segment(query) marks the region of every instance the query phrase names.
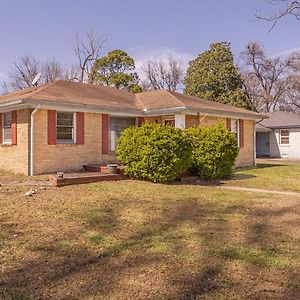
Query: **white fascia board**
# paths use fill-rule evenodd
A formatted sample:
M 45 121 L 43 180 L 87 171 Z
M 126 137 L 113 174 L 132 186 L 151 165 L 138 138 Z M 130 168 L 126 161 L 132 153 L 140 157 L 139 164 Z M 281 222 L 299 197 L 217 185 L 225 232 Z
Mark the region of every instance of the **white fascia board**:
M 75 111 L 95 113 L 103 113 L 112 115 L 135 116 L 133 117 L 145 116 L 149 116 L 167 115 L 179 113 L 192 115 L 203 114 L 219 117 L 238 118 L 253 120 L 260 120 L 268 117 L 259 113 L 256 117 L 247 113 L 229 112 L 214 110 L 197 109 L 191 108 L 184 106 L 169 108 L 157 109 L 131 109 L 123 108 L 107 107 L 103 107 L 96 105 L 83 104 L 71 103 L 63 103 L 51 101 L 43 100 L 19 99 L 0 104 L 0 112 L 4 112 L 13 110 L 26 109 L 35 109 L 38 107 L 41 109 L 50 110 Z
M 185 106 L 182 106 L 180 107 L 167 108 L 161 109 L 145 109 L 143 110 L 144 114 L 144 116 L 150 116 L 148 117 L 154 116 L 158 116 L 169 115 L 177 113 L 181 113 L 185 112 L 186 108 Z
M 37 108 L 47 110 L 67 111 L 74 112 L 78 111 L 82 112 L 108 114 L 113 115 L 132 116 L 136 117 L 144 115 L 142 111 L 140 110 L 109 107 L 103 107 L 95 105 L 91 105 L 71 103 L 61 103 L 50 101 L 43 100 L 21 99 L 21 100 L 9 102 L 0 105 L 0 111 L 10 111 L 16 109 L 20 110 L 21 109 L 35 109 Z
M 264 118 L 267 118 L 267 116 L 260 114 L 259 114 L 256 116 L 251 115 L 246 112 L 245 113 L 235 112 L 229 112 L 216 110 L 204 109 L 198 109 L 196 110 L 192 108 L 187 108 L 187 109 L 184 114 L 188 114 L 195 115 L 199 114 L 218 117 L 225 117 L 235 119 L 255 120 L 260 120 Z

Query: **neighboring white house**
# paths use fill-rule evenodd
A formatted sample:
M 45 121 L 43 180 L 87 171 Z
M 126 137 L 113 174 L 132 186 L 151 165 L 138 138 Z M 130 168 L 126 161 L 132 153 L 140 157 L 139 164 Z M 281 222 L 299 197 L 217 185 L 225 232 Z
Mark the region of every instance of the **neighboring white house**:
M 259 157 L 271 157 L 294 158 L 300 158 L 300 115 L 295 114 L 287 112 L 277 111 L 279 112 L 273 112 L 268 114 L 268 119 L 263 120 L 256 125 L 256 155 Z

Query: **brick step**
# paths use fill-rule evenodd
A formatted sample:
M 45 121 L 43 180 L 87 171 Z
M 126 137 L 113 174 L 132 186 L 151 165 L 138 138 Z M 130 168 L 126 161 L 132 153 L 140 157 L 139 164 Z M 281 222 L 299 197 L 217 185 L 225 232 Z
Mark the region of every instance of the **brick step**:
M 49 178 L 50 184 L 53 186 L 59 187 L 69 185 L 80 184 L 84 184 L 96 182 L 107 181 L 115 181 L 124 180 L 128 178 L 121 174 L 108 174 L 91 172 L 91 173 L 85 172 L 87 173 L 71 173 L 63 174 L 63 178 L 58 175 L 50 175 Z
M 88 164 L 90 165 L 83 165 L 83 170 L 86 172 L 100 172 L 105 174 L 109 174 L 108 170 L 108 166 L 106 165 L 92 164 Z M 123 167 L 118 165 L 117 174 L 122 174 L 122 171 Z

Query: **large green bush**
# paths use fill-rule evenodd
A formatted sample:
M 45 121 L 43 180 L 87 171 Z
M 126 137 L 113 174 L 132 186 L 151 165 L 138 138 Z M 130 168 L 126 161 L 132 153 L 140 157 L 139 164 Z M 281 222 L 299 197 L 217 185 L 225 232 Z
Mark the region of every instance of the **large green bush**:
M 175 178 L 182 172 L 189 168 L 191 160 L 191 143 L 188 136 L 185 131 L 178 128 L 152 123 L 146 123 L 139 127 L 132 127 L 128 128 L 123 131 L 119 140 L 116 153 L 118 158 L 125 167 L 124 173 L 130 177 L 146 179 L 156 182 L 165 182 Z
M 187 129 L 187 133 L 191 136 L 193 146 L 191 171 L 202 179 L 207 180 L 229 178 L 232 174 L 235 161 L 238 154 L 238 150 L 237 141 L 233 134 L 226 129 L 221 124 L 216 126 L 207 128 L 195 127 Z

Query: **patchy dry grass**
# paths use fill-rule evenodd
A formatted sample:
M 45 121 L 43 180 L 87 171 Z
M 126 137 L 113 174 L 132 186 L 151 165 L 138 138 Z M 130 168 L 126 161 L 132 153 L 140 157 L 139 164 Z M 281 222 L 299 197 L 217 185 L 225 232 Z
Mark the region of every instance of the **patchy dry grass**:
M 296 192 L 300 192 L 300 159 L 297 163 L 296 161 L 291 162 L 283 160 L 274 161 L 272 160 L 261 160 L 257 165 L 257 167 L 255 168 L 240 169 L 236 171 L 232 180 L 225 181 L 225 184 L 229 185 L 236 186 L 251 188 L 257 188 L 275 190 Z
M 276 195 L 245 193 L 199 186 L 165 185 L 134 181 L 122 181 L 41 190 L 32 198 L 24 198 L 25 186 L 4 186 L 0 188 L 0 299 L 151 299 L 295 299 L 299 294 L 299 240 L 300 234 L 299 209 L 300 199 Z

